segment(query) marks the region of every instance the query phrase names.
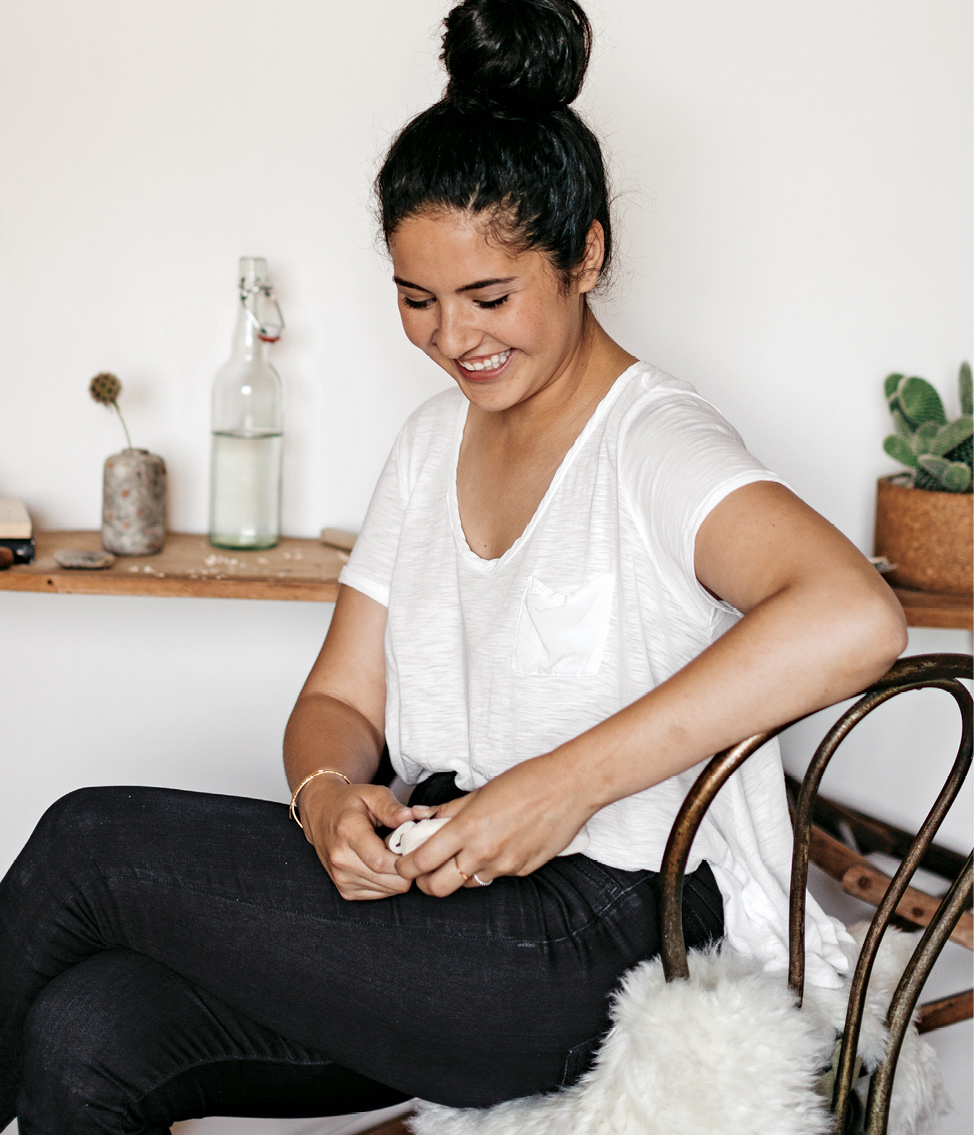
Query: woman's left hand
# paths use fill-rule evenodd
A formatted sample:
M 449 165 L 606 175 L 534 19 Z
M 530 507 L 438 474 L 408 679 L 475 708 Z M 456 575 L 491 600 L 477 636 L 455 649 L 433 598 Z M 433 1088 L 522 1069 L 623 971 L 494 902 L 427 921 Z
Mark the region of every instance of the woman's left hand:
M 581 785 L 572 784 L 562 761 L 549 754 L 518 764 L 467 795 L 435 808 L 435 815 L 452 819 L 417 849 L 399 860 L 396 868 L 402 877 L 414 881 L 423 892 L 440 897 L 450 894 L 462 886 L 474 887 L 481 885 L 474 878 L 475 873 L 485 884 L 502 875 L 527 876 L 566 847 L 597 808 L 587 807 Z

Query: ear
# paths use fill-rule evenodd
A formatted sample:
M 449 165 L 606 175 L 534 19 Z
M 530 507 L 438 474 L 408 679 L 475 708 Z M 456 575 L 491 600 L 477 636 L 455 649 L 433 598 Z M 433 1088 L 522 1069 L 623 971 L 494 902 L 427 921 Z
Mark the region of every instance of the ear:
M 591 225 L 587 234 L 585 248 L 582 259 L 575 274 L 576 287 L 579 294 L 584 294 L 592 290 L 598 281 L 605 254 L 605 239 L 603 227 L 599 221 L 595 220 Z

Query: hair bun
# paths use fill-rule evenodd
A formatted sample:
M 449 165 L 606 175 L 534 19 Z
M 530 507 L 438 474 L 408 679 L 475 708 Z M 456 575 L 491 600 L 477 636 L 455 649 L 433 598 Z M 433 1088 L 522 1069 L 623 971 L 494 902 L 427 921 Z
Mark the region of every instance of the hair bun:
M 523 117 L 567 107 L 579 94 L 587 67 L 592 39 L 591 24 L 576 0 L 465 0 L 446 16 L 442 58 L 450 77 L 446 98 L 461 113 L 489 113 L 510 117 Z

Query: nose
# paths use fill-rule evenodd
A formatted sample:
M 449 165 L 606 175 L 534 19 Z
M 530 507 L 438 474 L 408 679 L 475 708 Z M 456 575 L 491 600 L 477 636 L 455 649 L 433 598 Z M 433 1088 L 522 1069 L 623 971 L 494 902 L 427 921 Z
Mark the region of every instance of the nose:
M 484 335 L 478 328 L 467 305 L 457 305 L 442 302 L 439 306 L 439 324 L 434 334 L 434 343 L 441 353 L 451 358 L 458 358 L 468 353 L 478 345 Z

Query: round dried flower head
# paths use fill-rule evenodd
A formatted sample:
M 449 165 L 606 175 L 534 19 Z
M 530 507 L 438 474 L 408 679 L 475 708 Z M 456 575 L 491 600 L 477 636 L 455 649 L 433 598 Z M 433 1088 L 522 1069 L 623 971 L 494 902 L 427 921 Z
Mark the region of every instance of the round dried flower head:
M 97 402 L 107 405 L 114 403 L 121 391 L 122 385 L 119 379 L 114 374 L 107 372 L 101 372 L 91 380 L 89 388 L 92 398 Z
M 89 390 L 92 397 L 96 402 L 112 408 L 116 413 L 124 431 L 128 447 L 132 448 L 131 439 L 117 400 L 122 388 L 120 380 L 113 374 L 109 372 L 101 372 L 92 379 L 89 385 Z

